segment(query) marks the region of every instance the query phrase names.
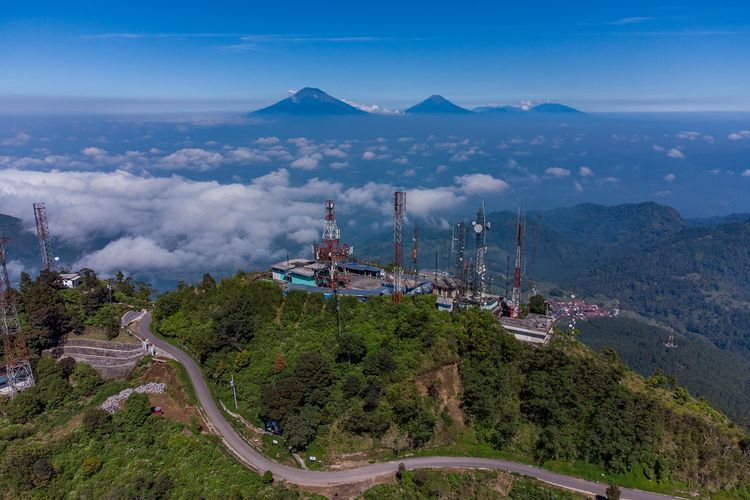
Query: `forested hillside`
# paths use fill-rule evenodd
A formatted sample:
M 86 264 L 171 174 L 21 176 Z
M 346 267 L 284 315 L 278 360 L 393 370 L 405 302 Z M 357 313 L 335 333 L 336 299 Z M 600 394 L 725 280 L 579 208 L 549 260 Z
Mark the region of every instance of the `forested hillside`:
M 623 308 L 634 310 L 645 316 L 658 319 L 680 330 L 686 330 L 704 335 L 720 348 L 750 354 L 750 252 L 750 222 L 738 222 L 703 228 L 690 228 L 644 251 L 616 260 L 593 271 L 580 284 L 580 291 L 585 294 L 600 294 L 619 299 Z
M 154 314 L 158 332 L 187 346 L 201 362 L 209 379 L 214 381 L 220 400 L 231 401 L 229 379 L 233 374 L 238 390 L 239 412 L 251 423 L 279 425 L 286 446 L 317 456 L 318 461 L 307 466 L 331 465 L 406 453 L 448 452 L 498 454 L 592 476 L 604 473 L 640 487 L 669 490 L 677 486 L 712 489 L 739 487 L 750 479 L 750 442 L 743 432 L 710 406 L 692 399 L 684 388 L 671 384 L 650 384 L 627 370 L 612 351 L 597 355 L 572 340 L 562 339 L 544 348 L 530 348 L 503 331 L 491 315 L 470 309 L 452 314 L 436 312 L 432 296 L 416 297 L 396 306 L 387 298 L 375 298 L 364 304 L 352 298 L 325 301 L 322 296 L 292 292 L 284 298 L 279 288 L 252 275 L 241 274 L 218 285 L 209 276 L 198 286 L 185 286 L 158 299 Z M 458 380 L 451 380 L 451 367 L 458 367 Z
M 666 377 L 675 377 L 678 382 L 688 388 L 692 394 L 703 397 L 720 408 L 745 428 L 750 428 L 750 362 L 740 354 L 721 351 L 706 338 L 695 334 L 676 334 L 676 348 L 665 347 L 669 334 L 667 330 L 632 319 L 622 318 L 596 318 L 580 323 L 580 341 L 600 351 L 607 347 L 615 349 L 626 364 L 633 370 L 648 378 L 660 370 Z

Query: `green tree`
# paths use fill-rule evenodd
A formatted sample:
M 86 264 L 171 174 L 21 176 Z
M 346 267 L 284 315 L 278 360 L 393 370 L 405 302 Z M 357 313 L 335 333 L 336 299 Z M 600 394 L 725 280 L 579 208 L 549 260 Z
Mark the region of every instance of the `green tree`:
M 89 396 L 94 394 L 99 386 L 102 384 L 102 378 L 96 370 L 86 363 L 77 363 L 70 377 L 70 384 L 79 396 Z
M 536 294 L 530 297 L 529 300 L 529 312 L 537 314 L 545 315 L 547 312 L 546 301 L 544 296 Z
M 55 470 L 51 463 L 45 458 L 39 458 L 34 463 L 32 467 L 32 473 L 33 481 L 36 486 L 44 486 L 55 476 Z
M 37 393 L 37 390 L 32 388 L 24 391 L 15 396 L 7 406 L 6 411 L 9 420 L 13 423 L 19 424 L 27 422 L 43 412 L 44 406 Z
M 287 446 L 294 451 L 304 450 L 315 437 L 320 420 L 319 410 L 312 405 L 307 405 L 302 408 L 300 412 L 285 418 L 282 424 L 283 433 Z
M 46 271 L 43 271 L 35 281 L 28 285 L 25 291 L 21 296 L 21 305 L 27 319 L 29 328 L 25 333 L 27 344 L 30 350 L 37 352 L 56 345 L 60 338 L 67 332 L 70 318 L 63 301 L 58 292 L 60 288 L 57 274 Z
M 363 359 L 366 353 L 366 345 L 363 336 L 355 333 L 343 333 L 338 340 L 337 360 L 358 363 Z
M 82 417 L 82 427 L 85 432 L 90 435 L 95 435 L 99 433 L 105 433 L 110 431 L 112 418 L 110 414 L 102 409 L 94 407 L 96 408 L 91 408 L 85 411 Z
M 115 421 L 121 429 L 132 432 L 137 430 L 145 424 L 151 413 L 151 405 L 146 394 L 132 393 L 124 402 L 121 409 L 115 415 Z

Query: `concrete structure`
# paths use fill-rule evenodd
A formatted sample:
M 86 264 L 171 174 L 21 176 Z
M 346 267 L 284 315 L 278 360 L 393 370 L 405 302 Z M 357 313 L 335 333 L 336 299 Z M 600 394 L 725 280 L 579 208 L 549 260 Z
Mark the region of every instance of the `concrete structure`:
M 76 273 L 61 273 L 60 276 L 63 286 L 67 288 L 74 288 L 78 286 L 81 282 L 81 276 Z
M 71 357 L 77 361 L 89 364 L 105 378 L 124 378 L 130 373 L 137 363 L 147 352 L 141 343 L 122 343 L 89 339 L 68 339 L 63 346 L 53 349 L 51 353 L 56 358 Z
M 554 321 L 552 317 L 531 313 L 522 319 L 507 317 L 500 317 L 499 321 L 503 328 L 513 335 L 519 340 L 536 344 L 544 344 L 548 343 L 552 335 L 554 325 Z

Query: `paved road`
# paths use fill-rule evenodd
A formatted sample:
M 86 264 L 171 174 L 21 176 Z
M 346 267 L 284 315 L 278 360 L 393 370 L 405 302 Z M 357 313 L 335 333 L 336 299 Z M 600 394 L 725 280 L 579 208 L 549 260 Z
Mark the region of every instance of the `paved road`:
M 240 436 L 226 420 L 213 401 L 210 390 L 205 381 L 199 368 L 190 356 L 180 349 L 153 335 L 150 328 L 152 320 L 151 314 L 147 312 L 137 325 L 139 334 L 160 349 L 168 353 L 185 367 L 191 380 L 209 423 L 231 451 L 250 468 L 262 472 L 270 470 L 276 478 L 301 486 L 331 486 L 361 482 L 380 476 L 396 472 L 399 463 L 404 463 L 408 469 L 429 468 L 473 468 L 494 469 L 523 474 L 568 489 L 594 495 L 604 495 L 606 488 L 603 484 L 567 476 L 524 464 L 504 460 L 466 457 L 444 457 L 440 456 L 407 458 L 397 461 L 382 462 L 352 469 L 337 471 L 313 471 L 294 468 L 271 461 L 253 448 Z M 636 500 L 661 500 L 672 497 L 635 490 L 622 489 L 622 498 Z

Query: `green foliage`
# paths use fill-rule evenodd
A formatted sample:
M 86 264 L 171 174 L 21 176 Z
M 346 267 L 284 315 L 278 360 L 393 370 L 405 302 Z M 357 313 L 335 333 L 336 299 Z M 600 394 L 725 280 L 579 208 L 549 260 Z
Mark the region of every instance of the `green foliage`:
M 89 365 L 85 363 L 77 363 L 70 376 L 70 384 L 77 395 L 84 396 L 93 395 L 102 383 L 101 375 Z
M 38 415 L 44 410 L 44 406 L 35 389 L 30 389 L 20 393 L 7 405 L 6 410 L 7 416 L 11 423 L 21 424 L 27 422 Z
M 146 394 L 133 393 L 124 402 L 120 411 L 115 414 L 114 422 L 117 427 L 126 431 L 134 432 L 141 428 L 145 424 L 151 413 L 151 406 L 148 398 Z
M 529 302 L 528 306 L 529 308 L 529 312 L 543 315 L 547 313 L 546 301 L 543 295 L 534 295 L 529 298 Z
M 279 423 L 287 444 L 297 451 L 312 446 L 320 456 L 329 447 L 341 452 L 360 446 L 385 447 L 399 454 L 410 448 L 428 448 L 448 443 L 449 450 L 465 452 L 456 440 L 468 439 L 486 453 L 510 454 L 532 461 L 583 468 L 668 484 L 678 481 L 714 487 L 733 487 L 750 475 L 750 461 L 732 442 L 732 433 L 714 422 L 685 421 L 699 403 L 676 389 L 667 376 L 667 388 L 650 389 L 642 380 L 637 384 L 613 351 L 593 354 L 572 339 L 534 348 L 523 344 L 503 330 L 491 313 L 470 309 L 447 314 L 436 311 L 433 297 L 413 297 L 396 306 L 387 298 L 374 297 L 363 303 L 349 297 L 326 301 L 321 296 L 291 293 L 284 299 L 275 289 L 251 311 L 247 299 L 268 291 L 269 284 L 250 281 L 252 276 L 241 274 L 205 291 L 185 285 L 159 299 L 156 305 L 157 330 L 186 344 L 215 378 L 219 399 L 231 399 L 228 380 L 234 366 L 240 413 L 259 424 L 270 419 Z M 449 417 L 439 379 L 425 376 L 458 362 L 464 417 L 460 423 Z M 217 332 L 227 326 L 217 322 L 215 311 L 223 311 L 223 304 L 236 304 L 245 331 L 235 330 L 238 342 L 219 342 Z M 707 461 L 697 458 L 700 441 L 713 431 L 731 453 L 724 455 L 712 446 L 708 452 L 721 466 L 721 475 L 708 468 Z M 668 401 L 652 391 L 674 391 Z M 252 354 L 252 362 L 245 364 L 243 350 Z M 731 457 L 737 467 L 725 472 Z M 465 433 L 445 432 L 467 426 Z
M 110 431 L 112 418 L 110 414 L 100 408 L 88 408 L 83 414 L 82 419 L 82 429 L 89 435 L 95 435 L 101 433 L 106 433 Z
M 270 484 L 274 482 L 273 472 L 269 471 L 265 471 L 262 478 L 264 484 Z

